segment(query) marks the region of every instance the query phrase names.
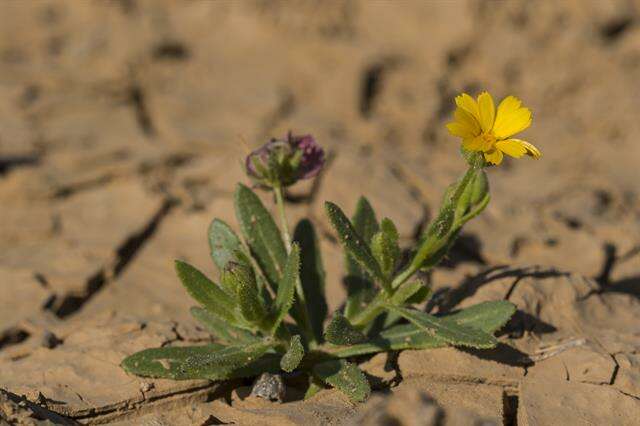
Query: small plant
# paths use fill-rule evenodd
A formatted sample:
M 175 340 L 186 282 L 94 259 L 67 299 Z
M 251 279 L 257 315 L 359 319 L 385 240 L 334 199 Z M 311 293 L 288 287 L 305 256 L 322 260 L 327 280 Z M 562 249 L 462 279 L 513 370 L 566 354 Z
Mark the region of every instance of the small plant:
M 398 243 L 398 231 L 390 218 L 378 220 L 371 205 L 361 197 L 350 220 L 336 204 L 326 202 L 326 213 L 345 251 L 348 295 L 343 307 L 326 323 L 327 307 L 324 295 L 325 277 L 317 236 L 310 221 L 302 220 L 290 235 L 285 212 L 284 193 L 286 186 L 318 175 L 324 163 L 324 152 L 311 136 L 296 137 L 290 134 L 283 140 L 273 140 L 247 156 L 245 170 L 257 186 L 273 192 L 280 223 L 280 228 L 259 198 L 249 187 L 239 184 L 235 192 L 235 208 L 241 236 L 237 235 L 229 225 L 218 219 L 213 220 L 208 231 L 212 259 L 220 273 L 216 284 L 194 267 L 182 261 L 175 261 L 177 275 L 189 293 L 201 305 L 191 309 L 192 315 L 208 329 L 217 342 L 203 346 L 147 349 L 126 358 L 121 364 L 126 371 L 141 376 L 177 379 L 204 379 L 219 380 L 255 376 L 265 372 L 301 372 L 309 376 L 308 397 L 324 386 L 336 387 L 354 401 L 364 401 L 370 393 L 369 382 L 353 360 L 356 356 L 396 350 L 435 348 L 449 345 L 491 349 L 498 343 L 493 334 L 505 324 L 516 310 L 508 301 L 485 302 L 444 316 L 435 316 L 415 308 L 430 298 L 430 289 L 415 274 L 436 266 L 452 245 L 464 224 L 479 214 L 487 205 L 490 198 L 487 177 L 483 169 L 490 164 L 500 164 L 504 154 L 517 157 L 527 154 L 537 158 L 541 154 L 532 144 L 510 137 L 531 125 L 531 114 L 514 96 L 505 98 L 496 110 L 490 95 L 484 91 L 476 100 L 466 94 L 456 97 L 455 121 L 446 125 L 451 133 L 462 138 L 462 153 L 469 167 L 464 175 L 447 189 L 439 212 L 405 262 Z

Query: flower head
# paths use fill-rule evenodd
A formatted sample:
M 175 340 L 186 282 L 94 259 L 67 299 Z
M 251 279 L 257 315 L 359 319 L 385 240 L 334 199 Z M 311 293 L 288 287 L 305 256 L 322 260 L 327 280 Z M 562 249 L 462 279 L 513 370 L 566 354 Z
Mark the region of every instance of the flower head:
M 282 186 L 290 186 L 299 180 L 313 178 L 319 173 L 324 164 L 324 151 L 311 135 L 295 136 L 290 132 L 284 139 L 272 139 L 261 147 L 251 152 L 245 159 L 245 168 L 248 175 L 260 184 L 267 187 Z
M 503 154 L 518 158 L 526 154 L 534 158 L 539 158 L 542 154 L 535 146 L 523 140 L 511 137 L 524 130 L 530 126 L 532 120 L 531 111 L 527 108 L 521 106 L 522 102 L 514 96 L 508 96 L 501 101 L 496 111 L 493 99 L 488 92 L 482 92 L 476 100 L 466 93 L 461 94 L 454 99 L 457 106 L 454 116 L 454 121 L 447 124 L 447 128 L 452 135 L 462 138 L 463 148 L 468 151 L 482 152 L 484 157 L 487 162 L 498 165 L 503 161 Z

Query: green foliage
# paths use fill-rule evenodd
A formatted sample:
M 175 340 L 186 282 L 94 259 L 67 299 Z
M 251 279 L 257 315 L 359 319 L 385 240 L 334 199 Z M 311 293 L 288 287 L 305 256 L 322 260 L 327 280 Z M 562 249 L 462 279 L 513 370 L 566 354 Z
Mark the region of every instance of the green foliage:
M 299 268 L 300 262 L 299 249 L 298 245 L 294 243 L 285 265 L 282 278 L 278 285 L 277 295 L 274 302 L 273 311 L 274 318 L 271 324 L 271 334 L 275 333 L 280 324 L 288 313 L 293 303 L 296 283 L 299 279 Z
M 404 308 L 393 305 L 388 305 L 390 310 L 397 313 L 415 325 L 436 337 L 454 345 L 474 347 L 475 348 L 491 348 L 496 346 L 497 340 L 490 334 L 476 328 L 463 326 L 454 321 L 438 318 L 420 311 L 413 309 Z
M 210 225 L 208 231 L 208 237 L 211 257 L 220 272 L 223 270 L 229 261 L 241 262 L 237 254 L 242 252 L 243 248 L 240 240 L 234 231 L 223 221 L 219 219 L 214 219 Z
M 387 280 L 372 253 L 368 243 L 357 233 L 353 225 L 338 206 L 330 202 L 325 202 L 325 208 L 330 221 L 338 235 L 340 241 L 351 257 L 371 276 L 383 285 L 387 284 Z
M 371 392 L 370 386 L 363 372 L 357 366 L 342 359 L 333 359 L 316 364 L 313 368 L 313 374 L 319 379 L 345 393 L 350 399 L 356 402 L 361 402 L 367 399 Z
M 211 281 L 203 274 L 195 268 L 187 263 L 180 261 L 176 261 L 175 266 L 178 277 L 187 290 L 190 295 L 205 308 L 213 314 L 226 321 L 235 325 L 238 321 L 235 311 L 236 303 L 235 298 L 224 291 L 216 284 Z
M 373 279 L 359 264 L 349 252 L 345 251 L 346 276 L 343 278 L 347 289 L 347 298 L 345 305 L 344 313 L 347 318 L 353 318 L 375 295 L 375 288 Z M 373 237 L 379 231 L 379 225 L 373 208 L 369 202 L 365 197 L 360 197 L 357 203 L 355 211 L 351 219 L 353 227 L 358 235 L 369 245 Z
M 374 235 L 371 242 L 371 246 L 373 254 L 381 268 L 383 274 L 389 281 L 395 269 L 396 265 L 400 257 L 401 252 L 398 243 L 399 236 L 396 227 L 390 219 L 386 218 L 381 223 L 381 230 Z
M 217 341 L 229 344 L 238 343 L 254 343 L 259 339 L 250 332 L 242 328 L 236 327 L 225 321 L 217 317 L 206 309 L 199 307 L 192 307 L 190 311 L 191 315 L 203 325 L 211 334 L 215 336 Z
M 305 353 L 301 338 L 299 335 L 294 335 L 291 340 L 289 347 L 285 353 L 282 357 L 280 361 L 280 365 L 282 369 L 287 372 L 291 372 L 295 370 L 303 359 Z
M 347 319 L 338 311 L 334 315 L 325 332 L 325 339 L 330 343 L 337 345 L 352 345 L 363 342 L 367 339 L 363 333 L 351 325 Z
M 366 378 L 351 357 L 388 351 L 459 346 L 490 348 L 498 344 L 494 335 L 515 313 L 514 305 L 506 301 L 486 302 L 442 316 L 431 315 L 413 307 L 427 301 L 431 295 L 430 288 L 414 275 L 420 270 L 433 267 L 445 256 L 466 222 L 481 212 L 489 202 L 489 187 L 481 155 L 468 155 L 469 171 L 446 191 L 440 211 L 412 251 L 412 259 L 403 259 L 398 231 L 390 219 L 377 220 L 373 207 L 363 196 L 359 199 L 353 216 L 350 221 L 338 206 L 329 202 L 325 203 L 326 213 L 345 252 L 347 297 L 343 308 L 336 311 L 325 327 L 328 310 L 325 295 L 325 274 L 317 235 L 310 221 L 305 219 L 298 223 L 291 240 L 288 232 L 281 191 L 275 198 L 281 218 L 281 230 L 256 193 L 244 185 L 238 185 L 235 194 L 235 209 L 242 239 L 223 221 L 215 218 L 207 231 L 211 256 L 220 276 L 212 280 L 186 262 L 176 261 L 176 273 L 187 291 L 202 306 L 192 307 L 191 313 L 211 334 L 216 342 L 205 346 L 146 349 L 124 359 L 121 366 L 129 373 L 147 377 L 221 380 L 255 376 L 265 372 L 302 372 L 310 378 L 305 398 L 309 398 L 325 386 L 335 387 L 354 401 L 364 401 L 372 391 Z M 266 173 L 269 163 L 257 164 L 257 172 Z
M 239 183 L 235 193 L 235 203 L 236 215 L 243 235 L 256 261 L 274 289 L 282 274 L 287 257 L 286 249 L 279 230 L 275 222 L 256 194 L 247 187 Z
M 297 242 L 300 248 L 300 278 L 306 301 L 310 324 L 316 341 L 321 343 L 323 338 L 323 327 L 324 321 L 327 316 L 328 310 L 325 294 L 325 274 L 318 239 L 312 223 L 306 219 L 302 219 L 295 228 L 293 239 Z

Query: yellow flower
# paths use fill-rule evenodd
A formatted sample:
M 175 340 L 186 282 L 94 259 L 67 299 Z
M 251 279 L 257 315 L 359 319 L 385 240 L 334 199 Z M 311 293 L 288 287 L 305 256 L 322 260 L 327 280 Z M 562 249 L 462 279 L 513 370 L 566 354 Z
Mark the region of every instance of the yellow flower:
M 476 100 L 466 93 L 461 94 L 454 99 L 457 106 L 454 116 L 455 121 L 448 123 L 446 127 L 452 135 L 462 138 L 464 150 L 482 152 L 486 161 L 498 165 L 503 161 L 503 153 L 516 158 L 521 157 L 526 154 L 536 159 L 541 156 L 541 152 L 533 145 L 523 140 L 511 138 L 516 134 L 524 130 L 530 126 L 532 119 L 530 109 L 521 106 L 521 101 L 513 96 L 509 96 L 501 101 L 496 111 L 493 100 L 490 94 L 483 91 Z

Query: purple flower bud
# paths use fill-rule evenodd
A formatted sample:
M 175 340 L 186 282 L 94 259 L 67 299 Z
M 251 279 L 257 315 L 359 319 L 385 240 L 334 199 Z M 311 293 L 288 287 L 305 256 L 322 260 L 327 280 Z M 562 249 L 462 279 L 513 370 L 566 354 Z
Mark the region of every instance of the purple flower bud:
M 295 136 L 289 133 L 287 138 L 289 143 L 294 150 L 300 150 L 302 153 L 298 175 L 298 179 L 307 179 L 315 177 L 319 173 L 323 166 L 325 161 L 324 151 L 311 135 Z
M 269 157 L 274 148 L 278 143 L 275 139 L 271 140 L 257 149 L 253 151 L 246 157 L 245 162 L 245 166 L 247 174 L 251 177 L 258 179 L 262 178 L 261 174 L 256 168 L 256 163 L 263 165 L 265 167 L 267 167 L 269 161 Z
M 324 165 L 324 152 L 311 135 L 295 136 L 290 133 L 283 139 L 273 139 L 264 145 L 250 153 L 245 160 L 246 173 L 260 185 L 267 187 L 282 186 L 290 186 L 299 180 L 312 178 L 318 174 Z

